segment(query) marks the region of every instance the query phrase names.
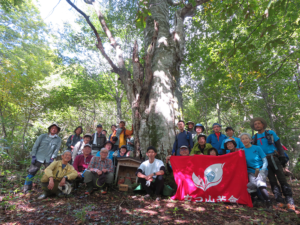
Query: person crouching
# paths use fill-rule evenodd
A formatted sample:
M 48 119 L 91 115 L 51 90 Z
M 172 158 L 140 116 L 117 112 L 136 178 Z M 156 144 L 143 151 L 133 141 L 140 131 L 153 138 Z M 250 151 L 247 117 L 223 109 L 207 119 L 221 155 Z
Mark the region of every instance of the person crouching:
M 67 150 L 61 155 L 62 159 L 62 160 L 55 161 L 50 164 L 45 170 L 45 173 L 41 179 L 42 187 L 44 193 L 38 197 L 38 199 L 42 199 L 46 198 L 52 194 L 58 195 L 62 195 L 64 193 L 69 194 L 71 191 L 71 185 L 66 181 L 71 181 L 77 178 L 77 173 L 73 166 L 67 163 L 72 159 L 72 155 L 71 151 Z M 62 192 L 58 191 L 62 189 Z
M 142 187 L 147 193 L 144 197 L 144 199 L 150 198 L 150 197 L 153 193 L 154 192 L 156 196 L 156 201 L 160 201 L 164 185 L 164 180 L 163 176 L 165 173 L 165 168 L 164 164 L 161 160 L 157 159 L 155 159 L 156 154 L 157 156 L 157 151 L 155 147 L 151 146 L 147 148 L 147 152 L 146 155 L 148 156 L 149 160 L 147 160 L 140 165 L 136 173 L 136 174 L 139 179 L 139 183 L 141 183 Z
M 113 165 L 112 160 L 111 160 L 107 158 L 108 154 L 108 150 L 106 148 L 102 148 L 100 152 L 100 157 L 94 156 L 91 161 L 85 173 L 84 174 L 84 182 L 85 182 L 87 186 L 87 191 L 84 193 L 88 195 L 92 193 L 94 188 L 101 189 L 101 194 L 105 194 L 107 193 L 104 189 L 105 184 L 111 185 L 113 181 Z

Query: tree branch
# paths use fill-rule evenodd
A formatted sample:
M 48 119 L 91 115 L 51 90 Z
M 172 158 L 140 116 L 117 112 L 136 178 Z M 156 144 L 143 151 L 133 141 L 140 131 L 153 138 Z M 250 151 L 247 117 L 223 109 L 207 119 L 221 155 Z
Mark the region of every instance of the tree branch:
M 112 68 L 114 72 L 120 75 L 120 69 L 114 64 L 110 58 L 106 53 L 103 46 L 102 41 L 99 34 L 98 33 L 95 27 L 91 22 L 88 16 L 74 4 L 70 1 L 72 0 L 66 0 L 76 11 L 84 17 L 86 21 L 89 25 L 93 31 L 97 39 L 98 44 L 97 42 L 96 46 L 100 51 L 103 56 L 108 62 Z
M 185 6 L 181 11 L 181 16 L 183 19 L 187 17 L 191 17 L 195 15 L 197 6 L 201 5 L 207 2 L 209 2 L 209 0 L 195 0 L 196 4 L 194 7 L 193 5 L 189 3 L 185 5 Z
M 292 54 L 296 52 L 295 50 L 294 52 L 290 53 L 285 59 L 280 62 L 282 62 L 280 66 L 279 66 L 277 70 L 270 74 L 265 77 L 268 78 L 273 75 L 277 73 L 282 67 L 287 60 Z

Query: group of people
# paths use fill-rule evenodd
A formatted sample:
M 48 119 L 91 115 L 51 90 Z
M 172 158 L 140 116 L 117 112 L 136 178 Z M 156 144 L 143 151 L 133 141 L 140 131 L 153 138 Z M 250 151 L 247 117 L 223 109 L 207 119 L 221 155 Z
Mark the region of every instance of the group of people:
M 67 143 L 67 149 L 62 153 L 61 160 L 55 161 L 61 145 L 61 139 L 58 135 L 61 129 L 56 123 L 48 127 L 48 133 L 38 136 L 31 153 L 32 160 L 24 186 L 24 193 L 29 193 L 32 187 L 32 180 L 42 164 L 46 167 L 45 172 L 41 180 L 44 192 L 38 199 L 42 199 L 54 193 L 60 195 L 69 193 L 71 189 L 70 183 L 78 184 L 83 181 L 86 185 L 86 194 L 91 194 L 94 189 L 101 189 L 102 194 L 106 193 L 105 187 L 109 188 L 112 184 L 116 162 L 113 157 L 130 157 L 134 146 L 134 141 L 131 137 L 134 131 L 125 129 L 125 121 L 121 121 L 118 127 L 111 125 L 112 134 L 106 139 L 107 131 L 103 130 L 101 124 L 98 125 L 94 134 L 86 134 L 81 138 L 83 130 L 80 126 L 75 129 L 74 134 L 69 137 Z M 242 133 L 239 138 L 234 136 L 234 130 L 231 126 L 225 129 L 226 135 L 222 134 L 220 124 L 214 123 L 212 127 L 213 131 L 208 137 L 204 134 L 205 128 L 202 124 L 189 121 L 186 125 L 182 119 L 178 123 L 179 134 L 176 135 L 171 155 L 166 157 L 166 164 L 169 171 L 173 171 L 169 159 L 174 156 L 182 156 L 205 155 L 217 156 L 243 150 L 246 158 L 249 182 L 247 186 L 254 204 L 258 202 L 256 196 L 264 200 L 267 209 L 271 210 L 272 206 L 267 189 L 266 178 L 268 178 L 277 203 L 277 207 L 284 208 L 286 202 L 288 211 L 295 211 L 295 207 L 291 189 L 284 174 L 283 169 L 288 161 L 279 138 L 273 130 L 266 130 L 268 124 L 263 118 L 257 117 L 250 121 L 251 128 L 259 132 L 252 137 L 246 133 Z M 160 160 L 155 158 L 157 151 L 155 147 L 149 146 L 146 152 L 148 159 L 139 166 L 136 175 L 142 187 L 147 193 L 144 198 L 155 195 L 156 200 L 160 200 L 164 185 L 165 164 Z M 189 126 L 186 130 L 185 125 Z

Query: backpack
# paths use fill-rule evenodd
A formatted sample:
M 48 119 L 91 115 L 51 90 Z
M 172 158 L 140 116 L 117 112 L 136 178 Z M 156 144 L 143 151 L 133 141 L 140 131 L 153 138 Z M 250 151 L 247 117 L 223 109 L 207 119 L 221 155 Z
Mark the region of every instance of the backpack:
M 188 142 L 189 143 L 190 136 L 190 132 L 185 130 L 186 131 L 184 131 L 186 135 L 186 139 Z M 179 134 L 176 135 L 176 141 L 175 139 L 176 143 L 176 148 L 175 153 L 176 155 L 176 151 L 178 148 L 178 136 Z M 192 146 L 188 145 L 189 151 L 191 151 L 191 147 Z
M 265 130 L 265 137 L 268 141 L 268 143 L 269 145 L 274 144 L 274 139 L 273 135 L 269 133 L 269 130 Z M 257 140 L 258 140 L 257 136 L 257 132 L 254 137 L 253 142 L 252 144 L 255 145 L 257 145 Z

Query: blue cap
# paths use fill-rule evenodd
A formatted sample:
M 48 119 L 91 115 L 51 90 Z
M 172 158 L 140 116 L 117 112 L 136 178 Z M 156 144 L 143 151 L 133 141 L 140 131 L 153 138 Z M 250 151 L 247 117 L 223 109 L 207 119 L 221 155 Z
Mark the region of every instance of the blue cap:
M 223 126 L 218 123 L 215 123 L 211 126 L 214 127 L 216 125 L 220 126 L 221 127 Z
M 225 145 L 225 143 L 235 141 L 235 140 L 229 138 L 225 140 L 224 143 Z

